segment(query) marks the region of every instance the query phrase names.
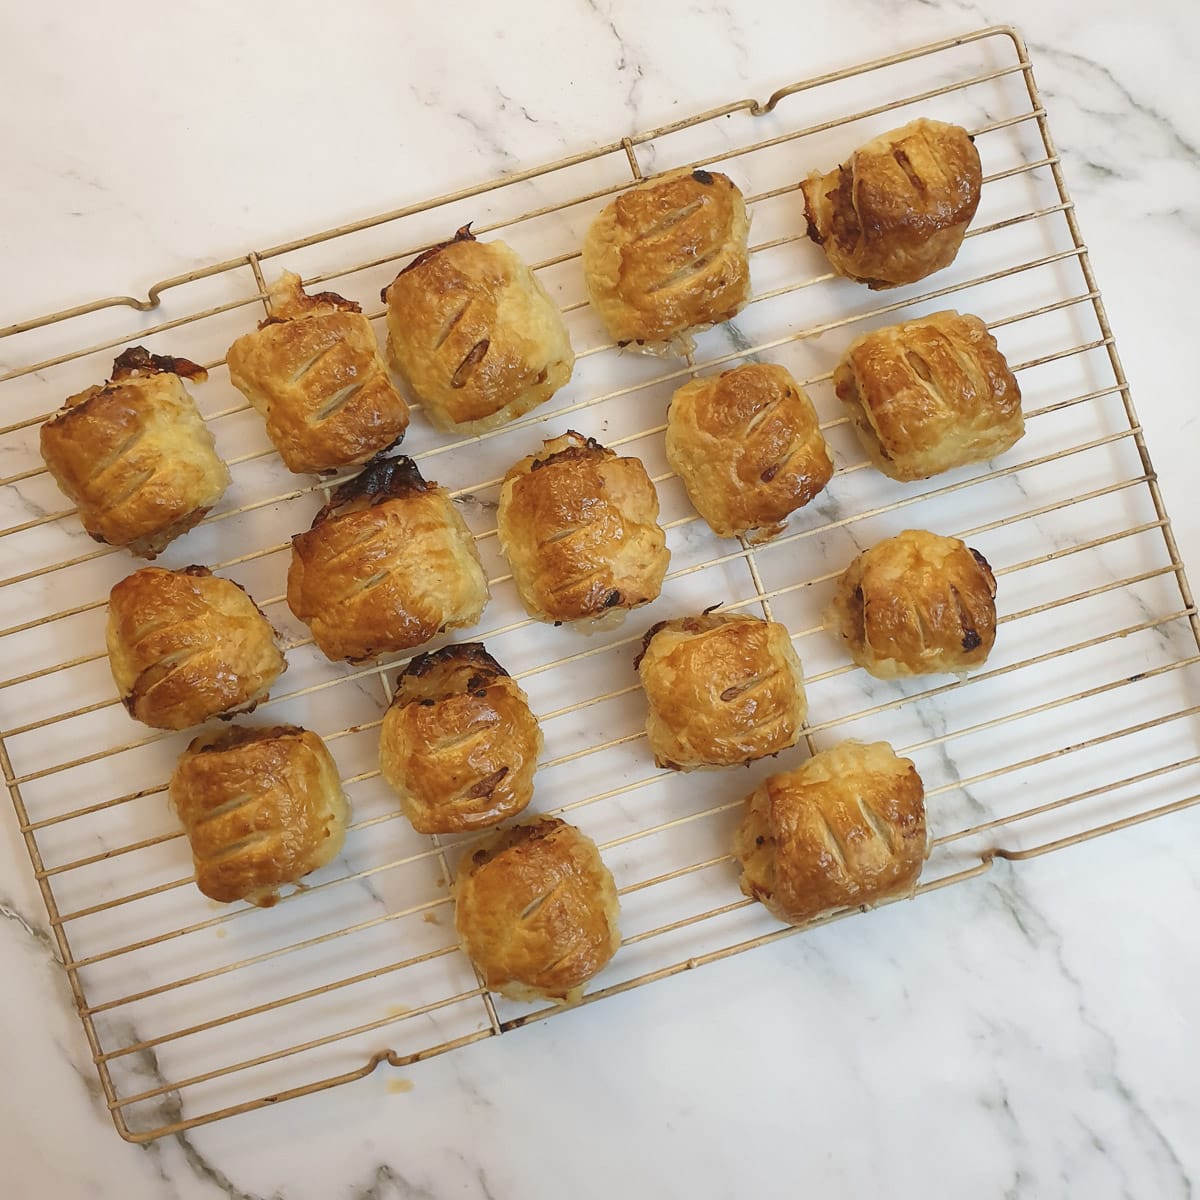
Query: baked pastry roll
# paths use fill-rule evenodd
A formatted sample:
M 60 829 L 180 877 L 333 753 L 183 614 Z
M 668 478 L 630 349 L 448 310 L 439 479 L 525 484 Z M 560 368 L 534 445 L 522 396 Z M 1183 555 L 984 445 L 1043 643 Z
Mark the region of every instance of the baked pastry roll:
M 828 484 L 834 469 L 811 401 L 786 369 L 776 364 L 751 363 L 714 376 L 692 380 L 674 393 L 668 412 L 666 451 L 669 464 L 683 482 L 693 506 L 720 537 L 747 536 L 752 543 L 765 540 L 781 532 L 789 514 L 810 502 Z
M 841 638 L 854 662 L 876 677 L 886 679 L 938 673 L 962 673 L 985 662 L 993 646 L 996 632 L 996 582 L 987 560 L 958 539 L 910 529 L 881 542 L 858 555 L 838 580 L 835 597 L 826 617 L 827 627 Z
M 584 987 L 612 957 L 620 945 L 616 886 L 594 843 L 576 828 L 558 819 L 541 817 L 513 826 L 496 834 L 461 860 L 455 888 L 456 925 L 462 946 L 483 977 L 486 987 L 516 1001 L 552 1000 L 572 1005 L 581 998 Z
M 693 334 L 734 317 L 750 299 L 750 278 L 747 240 L 749 223 L 742 194 L 727 176 L 703 170 L 675 173 L 641 184 L 619 196 L 601 211 L 589 228 L 581 251 L 589 299 L 614 341 L 623 346 L 631 343 L 648 352 L 686 354 L 694 348 Z
M 1019 387 L 994 338 L 979 317 L 946 311 L 865 334 L 852 343 L 833 375 L 836 392 L 846 407 L 865 450 L 878 470 L 898 481 L 917 480 L 967 464 L 990 459 L 1012 447 L 1025 433 Z
M 357 662 L 418 646 L 444 631 L 470 626 L 478 620 L 490 595 L 473 537 L 444 488 L 423 479 L 411 458 L 380 459 L 334 491 L 331 501 L 316 514 L 311 529 L 292 538 L 292 555 L 287 578 L 287 603 L 293 614 L 310 627 L 316 644 L 328 658 Z
M 911 760 L 897 757 L 887 742 L 865 744 L 849 741 L 815 755 L 796 770 L 770 776 L 747 798 L 744 817 L 735 835 L 734 852 L 742 867 L 741 890 L 787 924 L 799 925 L 843 908 L 876 904 L 883 900 L 914 893 L 928 849 L 923 784 Z
M 113 586 L 109 599 L 106 641 L 111 672 L 125 708 L 136 719 L 155 728 L 178 730 L 202 723 L 210 718 L 250 711 L 268 695 L 268 690 L 287 665 L 271 626 L 247 593 L 237 583 L 215 576 L 203 566 L 190 566 L 178 571 L 146 566 Z
M 385 780 L 399 796 L 403 812 L 418 833 L 451 833 L 489 827 L 523 811 L 533 795 L 533 778 L 542 745 L 542 733 L 524 692 L 479 642 L 448 646 L 413 659 L 400 676 L 394 697 L 382 721 L 380 744 L 380 769 Z
M 196 525 L 220 498 L 231 481 L 227 466 L 217 455 L 213 439 L 181 379 L 204 382 L 207 371 L 186 359 L 153 355 L 137 345 L 124 351 L 114 362 L 111 381 L 69 397 L 61 410 L 41 425 L 40 452 L 59 488 L 76 504 L 83 526 L 96 541 L 127 548 L 138 557 L 154 559 L 171 541 Z
M 297 274 L 285 272 L 267 290 L 271 314 L 255 331 L 239 337 L 226 353 L 231 382 L 264 417 L 268 435 L 287 467 L 294 472 L 326 472 L 365 462 L 402 439 L 409 422 L 408 407 L 389 379 L 371 324 L 358 304 L 329 291 L 307 295 Z
M 170 781 L 170 799 L 189 836 L 199 890 L 211 899 L 222 902 L 246 900 L 263 908 L 275 904 L 280 886 L 293 883 L 330 862 L 341 851 L 349 809 L 335 765 L 323 741 L 315 733 L 290 725 L 264 728 L 235 727 L 194 739 L 180 758 Z
M 466 226 L 452 239 L 421 254 L 380 294 L 388 307 L 388 357 L 412 400 L 420 402 L 429 421 L 443 433 L 478 434 L 518 418 L 552 397 L 570 379 L 575 358 L 563 317 L 535 275 L 506 243 L 476 241 Z
M 970 134 L 959 126 L 921 118 L 871 140 L 854 152 L 847 163 L 826 174 L 814 172 L 802 183 L 809 237 L 823 248 L 835 273 L 865 283 L 874 290 L 915 282 L 952 263 L 979 204 L 982 182 L 980 159 Z
M 582 629 L 593 628 L 596 618 L 608 617 L 606 624 L 619 624 L 628 610 L 650 602 L 658 596 L 670 557 L 658 519 L 657 493 L 640 460 L 624 457 L 573 431 L 544 443 L 542 450 L 516 463 L 506 474 L 500 493 L 497 517 L 499 543 L 509 562 L 522 603 L 533 618 L 557 624 L 577 621 Z
M 795 744 L 801 735 L 807 708 L 801 664 L 784 625 L 741 614 L 708 613 L 656 623 L 646 634 L 637 665 L 648 703 L 647 736 L 658 766 L 676 770 L 735 765 L 777 753 Z

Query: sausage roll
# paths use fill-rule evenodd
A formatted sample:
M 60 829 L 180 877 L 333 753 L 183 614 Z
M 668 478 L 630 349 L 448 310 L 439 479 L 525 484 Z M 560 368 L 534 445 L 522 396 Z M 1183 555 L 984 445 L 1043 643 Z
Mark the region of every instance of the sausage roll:
M 838 580 L 834 600 L 826 618 L 828 628 L 841 638 L 854 662 L 876 677 L 886 679 L 937 673 L 962 673 L 985 662 L 993 646 L 996 632 L 995 579 L 986 558 L 957 539 L 919 530 L 909 530 L 881 542 L 858 555 Z
M 617 197 L 593 220 L 583 244 L 582 259 L 589 298 L 611 336 L 619 345 L 633 344 L 648 352 L 686 354 L 694 348 L 693 334 L 734 317 L 750 299 L 750 278 L 747 240 L 749 223 L 742 194 L 727 176 L 703 170 L 675 173 L 641 184 Z
M 196 738 L 181 756 L 170 780 L 170 798 L 190 840 L 198 887 L 208 898 L 222 902 L 245 900 L 264 908 L 275 904 L 280 886 L 291 884 L 330 862 L 342 849 L 349 807 L 333 759 L 317 734 L 291 725 L 265 728 L 237 727 Z
M 318 512 L 309 530 L 294 537 L 287 581 L 287 602 L 295 617 L 309 625 L 318 648 L 329 658 L 357 662 L 420 645 L 444 631 L 470 626 L 479 619 L 490 594 L 473 537 L 444 488 L 423 479 L 411 458 L 380 459 L 334 492 L 331 501 Z
M 979 317 L 945 311 L 865 334 L 850 346 L 834 374 L 835 392 L 845 405 L 863 445 L 875 466 L 893 480 L 913 481 L 971 463 L 988 460 L 1011 448 L 1025 433 L 1019 387 L 993 336 Z
M 238 338 L 226 353 L 231 382 L 264 417 L 268 435 L 287 467 L 294 472 L 328 472 L 364 462 L 403 439 L 409 420 L 408 408 L 388 376 L 371 324 L 358 304 L 331 292 L 306 295 L 299 276 L 287 271 L 268 288 L 269 317 L 255 331 Z
M 497 519 L 500 546 L 508 559 L 522 603 L 531 616 L 550 623 L 578 622 L 581 629 L 595 628 L 597 618 L 608 617 L 606 624 L 618 624 L 628 610 L 650 602 L 658 597 L 670 557 L 658 518 L 658 497 L 641 461 L 635 458 L 621 458 L 594 440 L 573 432 L 545 442 L 541 451 L 518 462 L 506 475 L 500 492 Z
M 613 879 L 593 842 L 574 827 L 558 819 L 540 817 L 503 830 L 461 860 L 455 889 L 457 930 L 464 949 L 490 989 L 517 1001 L 549 1000 L 572 1005 L 580 1000 L 585 985 L 611 959 L 620 945 L 618 897 Z
M 414 658 L 400 676 L 394 698 L 383 719 L 380 742 L 380 772 L 399 797 L 402 810 L 418 833 L 453 833 L 492 826 L 523 811 L 532 797 L 534 772 L 542 746 L 542 733 L 524 692 L 479 642 L 449 646 Z
M 429 421 L 443 433 L 477 434 L 512 421 L 549 399 L 570 380 L 575 358 L 562 315 L 533 273 L 503 241 L 477 242 L 467 226 L 459 230 L 454 239 L 426 251 L 409 264 L 381 294 L 388 307 L 388 355 L 411 400 L 420 402 Z
M 155 728 L 178 730 L 202 723 L 210 718 L 249 711 L 268 696 L 268 690 L 287 665 L 270 624 L 249 596 L 237 583 L 215 576 L 201 565 L 175 571 L 148 566 L 119 582 L 110 592 L 106 638 L 110 668 L 122 701 L 132 717 Z
M 747 798 L 744 816 L 735 836 L 734 853 L 742 868 L 741 890 L 787 924 L 800 925 L 846 907 L 872 905 L 886 899 L 914 894 L 928 849 L 923 784 L 911 760 L 897 757 L 887 742 L 864 744 L 848 741 L 815 755 L 796 770 L 770 776 Z
M 970 135 L 959 126 L 921 118 L 870 141 L 853 153 L 848 162 L 825 175 L 815 171 L 802 183 L 809 237 L 823 248 L 835 273 L 865 283 L 874 290 L 916 282 L 952 263 L 979 204 L 982 180 L 979 156 Z
M 125 547 L 138 556 L 152 560 L 173 540 L 200 522 L 231 482 L 228 468 L 216 453 L 214 441 L 181 379 L 207 380 L 206 370 L 185 359 L 153 355 L 138 345 L 123 352 L 114 362 L 111 380 L 68 398 L 63 409 L 46 421 L 40 431 L 40 449 L 48 470 L 62 491 L 76 503 L 83 526 L 96 541 Z
M 669 464 L 683 482 L 693 506 L 720 537 L 747 536 L 751 542 L 763 541 L 781 532 L 789 514 L 810 502 L 828 484 L 834 469 L 811 401 L 785 368 L 774 364 L 751 363 L 720 374 L 694 380 L 675 391 L 668 412 L 666 451 Z
M 637 665 L 648 703 L 647 736 L 658 766 L 677 770 L 734 765 L 775 754 L 798 742 L 807 710 L 801 665 L 784 625 L 741 614 L 709 613 L 660 622 L 647 631 Z

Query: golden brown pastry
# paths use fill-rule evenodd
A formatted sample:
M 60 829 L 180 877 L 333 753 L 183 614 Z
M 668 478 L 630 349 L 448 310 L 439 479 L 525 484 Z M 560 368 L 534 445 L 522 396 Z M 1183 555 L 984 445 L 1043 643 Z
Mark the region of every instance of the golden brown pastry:
M 875 466 L 895 481 L 913 481 L 974 462 L 985 461 L 1011 448 L 1025 433 L 1019 387 L 993 336 L 978 317 L 945 311 L 865 334 L 852 343 L 833 375 L 836 392 L 848 411 L 859 438 Z
M 560 820 L 542 817 L 527 821 L 497 833 L 461 861 L 455 886 L 456 926 L 464 950 L 481 973 L 488 988 L 517 1001 L 551 1000 L 572 1005 L 580 999 L 585 985 L 612 958 L 621 943 L 618 925 L 619 903 L 614 882 L 594 843 L 576 828 Z
M 170 800 L 186 830 L 193 854 L 197 885 L 203 894 L 221 903 L 242 899 L 264 908 L 275 904 L 280 886 L 293 883 L 330 862 L 342 848 L 349 809 L 335 765 L 323 741 L 316 734 L 292 725 L 263 728 L 236 727 L 196 738 L 181 756 L 170 780 Z
M 510 564 L 521 601 L 531 616 L 550 623 L 577 622 L 585 629 L 604 616 L 612 625 L 622 620 L 626 611 L 654 600 L 659 594 L 670 556 L 658 518 L 658 497 L 641 461 L 635 458 L 621 458 L 594 440 L 573 432 L 545 442 L 541 451 L 518 462 L 507 472 L 501 489 L 497 517 L 499 543 Z
M 478 620 L 490 595 L 473 537 L 444 488 L 423 479 L 411 458 L 380 459 L 334 492 L 331 501 L 317 513 L 310 530 L 293 537 L 286 598 L 293 615 L 310 626 L 316 644 L 328 658 L 357 662 L 418 646 L 444 631 L 470 626 Z
M 532 797 L 534 773 L 542 746 L 542 733 L 523 691 L 479 642 L 448 646 L 413 659 L 399 677 L 395 695 L 383 719 L 380 740 L 380 772 L 399 797 L 402 810 L 418 833 L 458 833 L 492 826 L 523 811 Z
M 692 380 L 674 393 L 668 412 L 666 451 L 669 464 L 683 482 L 693 506 L 720 537 L 747 536 L 751 542 L 763 541 L 781 532 L 789 514 L 810 502 L 828 484 L 834 469 L 811 401 L 786 369 L 775 364 L 753 363 L 716 375 Z
M 802 183 L 809 237 L 823 248 L 833 269 L 840 275 L 866 283 L 874 290 L 915 282 L 952 263 L 980 200 L 982 177 L 979 155 L 968 132 L 959 126 L 922 118 L 871 140 L 854 152 L 847 163 L 826 174 L 814 172 Z
M 799 741 L 807 709 L 801 664 L 784 625 L 741 614 L 710 613 L 660 622 L 649 628 L 636 664 L 648 703 L 647 736 L 658 766 L 677 770 L 741 764 L 782 751 Z
M 111 381 L 67 398 L 64 408 L 41 425 L 40 450 L 49 471 L 62 491 L 76 503 L 83 526 L 96 541 L 127 548 L 138 557 L 153 559 L 170 542 L 196 525 L 220 498 L 231 481 L 228 468 L 215 452 L 214 441 L 180 377 L 203 382 L 208 373 L 189 360 L 151 354 L 137 345 L 123 352 L 114 362 Z
M 118 583 L 110 592 L 106 638 L 110 668 L 123 703 L 130 715 L 152 727 L 177 730 L 197 725 L 214 716 L 248 712 L 268 696 L 268 690 L 287 665 L 270 624 L 246 592 L 237 583 L 215 576 L 203 566 L 190 566 L 178 571 L 146 566 Z
M 986 559 L 958 539 L 910 529 L 881 542 L 858 555 L 838 580 L 835 597 L 826 619 L 828 628 L 841 638 L 854 662 L 876 677 L 886 679 L 937 673 L 960 673 L 984 663 L 993 647 L 996 632 L 995 579 Z
M 700 169 L 675 173 L 641 184 L 617 197 L 593 220 L 583 244 L 582 259 L 589 298 L 612 338 L 620 345 L 634 344 L 649 352 L 685 354 L 695 346 L 691 335 L 735 316 L 751 298 L 747 240 L 749 223 L 742 194 L 727 176 Z
M 439 431 L 475 435 L 513 420 L 546 401 L 570 380 L 575 358 L 563 317 L 537 278 L 508 245 L 501 241 L 477 242 L 466 225 L 452 239 L 421 254 L 380 295 L 388 306 L 388 357 L 412 400 L 420 402 L 428 419 Z
M 230 381 L 264 417 L 268 435 L 287 467 L 294 472 L 329 472 L 366 461 L 401 440 L 409 423 L 408 407 L 389 379 L 371 324 L 358 304 L 329 291 L 307 295 L 297 274 L 285 272 L 267 290 L 271 315 L 252 332 L 239 337 L 227 351 Z
M 735 836 L 734 854 L 742 866 L 741 890 L 787 924 L 799 925 L 846 907 L 872 905 L 886 899 L 913 894 L 928 850 L 923 784 L 911 760 L 897 757 L 886 741 L 869 744 L 848 741 L 815 755 L 796 770 L 770 776 L 747 798 L 744 818 Z

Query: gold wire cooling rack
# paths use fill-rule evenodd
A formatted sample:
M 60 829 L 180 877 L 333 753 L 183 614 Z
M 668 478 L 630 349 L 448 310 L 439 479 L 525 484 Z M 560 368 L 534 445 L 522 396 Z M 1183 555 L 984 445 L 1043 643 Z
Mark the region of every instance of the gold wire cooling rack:
M 0 762 L 113 1119 L 122 1137 L 140 1142 L 366 1076 L 382 1062 L 404 1066 L 557 1012 L 489 996 L 454 943 L 448 884 L 462 841 L 421 838 L 406 826 L 377 779 L 375 734 L 398 662 L 356 668 L 324 662 L 280 595 L 290 533 L 305 527 L 333 483 L 288 475 L 221 368 L 225 346 L 253 324 L 268 275 L 285 266 L 367 302 L 409 257 L 471 220 L 478 235 L 501 233 L 531 263 L 566 313 L 579 358 L 575 378 L 544 410 L 479 438 L 444 440 L 415 420 L 404 449 L 451 490 L 477 537 L 494 595 L 476 636 L 523 682 L 547 734 L 533 810 L 567 814 L 599 842 L 622 892 L 624 945 L 585 1003 L 790 935 L 739 893 L 727 848 L 741 799 L 773 766 L 681 776 L 652 769 L 631 658 L 651 621 L 721 602 L 786 621 L 807 665 L 811 750 L 846 736 L 885 738 L 916 761 L 927 786 L 933 846 L 920 894 L 984 874 L 996 858 L 1030 859 L 1200 802 L 1196 688 L 1200 627 L 1022 40 L 1009 28 L 993 28 L 821 76 L 549 164 L 159 282 L 145 301 L 117 296 L 0 330 L 7 425 L 0 430 L 5 501 L 0 588 Z M 343 857 L 274 909 L 211 905 L 192 886 L 188 848 L 164 801 L 165 780 L 188 735 L 151 734 L 131 724 L 113 695 L 102 647 L 106 591 L 135 565 L 121 551 L 91 547 L 39 463 L 36 427 L 64 396 L 108 375 L 108 359 L 134 341 L 205 362 L 213 377 L 196 395 L 235 477 L 225 503 L 163 556 L 171 567 L 201 561 L 247 586 L 287 639 L 290 664 L 268 716 L 311 726 L 332 744 L 356 812 Z M 642 458 L 657 481 L 673 560 L 662 599 L 620 629 L 591 637 L 531 624 L 520 610 L 494 536 L 495 492 L 508 464 L 570 425 Z M 594 212 L 633 178 L 684 165 L 721 167 L 741 185 L 753 213 L 754 300 L 734 324 L 703 334 L 692 360 L 658 360 L 617 352 L 586 305 L 576 249 Z M 1028 435 L 997 463 L 905 487 L 870 472 L 830 390 L 830 370 L 853 335 L 888 320 L 951 305 L 984 316 L 1022 381 Z M 755 547 L 714 539 L 691 510 L 662 456 L 663 417 L 672 389 L 691 374 L 762 356 L 787 365 L 812 393 L 838 466 L 833 484 L 773 542 Z M 855 144 L 919 114 L 971 127 L 985 167 L 983 204 L 955 265 L 921 285 L 876 295 L 833 276 L 805 233 L 797 180 L 841 160 Z M 819 625 L 832 580 L 860 546 L 914 524 L 969 538 L 997 568 L 1002 630 L 989 665 L 964 681 L 880 683 L 847 666 Z

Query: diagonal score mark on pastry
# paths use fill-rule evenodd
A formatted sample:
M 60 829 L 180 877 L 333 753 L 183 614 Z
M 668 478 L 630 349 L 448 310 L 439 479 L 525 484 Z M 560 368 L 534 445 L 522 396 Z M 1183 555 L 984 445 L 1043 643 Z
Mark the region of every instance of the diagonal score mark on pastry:
M 326 472 L 365 462 L 403 439 L 409 420 L 408 406 L 391 382 L 370 323 L 356 303 L 329 291 L 307 295 L 297 274 L 285 272 L 267 289 L 271 315 L 254 331 L 237 338 L 226 354 L 231 382 L 264 417 L 268 435 L 288 468 L 295 472 Z
M 315 643 L 328 658 L 359 662 L 418 646 L 444 631 L 467 627 L 479 620 L 490 595 L 475 541 L 445 489 L 424 479 L 410 458 L 379 459 L 334 491 L 331 501 L 318 512 L 310 529 L 293 537 L 287 581 L 287 604 L 294 615 L 310 627 Z
M 746 799 L 743 818 L 735 835 L 733 851 L 742 868 L 740 886 L 744 894 L 763 903 L 781 921 L 799 925 L 847 907 L 871 904 L 914 893 L 928 850 L 923 784 L 911 760 L 897 757 L 888 743 L 863 744 L 848 740 L 813 756 L 798 769 L 770 776 Z
M 836 393 L 847 409 L 859 439 L 875 467 L 893 479 L 907 483 L 961 466 L 988 460 L 1011 448 L 1025 433 L 1019 385 L 991 333 L 980 318 L 947 310 L 869 332 L 853 341 L 832 375 Z
M 878 290 L 915 282 L 949 265 L 956 256 L 981 198 L 982 173 L 979 155 L 968 132 L 959 126 L 922 118 L 873 139 L 856 150 L 846 163 L 827 173 L 813 172 L 802 183 L 808 236 L 822 248 L 835 272 Z
M 267 697 L 271 686 L 286 667 L 274 630 L 252 599 L 237 583 L 212 575 L 205 567 L 191 566 L 177 571 L 147 566 L 117 583 L 110 592 L 106 636 L 110 668 L 123 704 L 132 717 L 155 728 L 179 730 L 197 725 L 212 717 L 248 712 Z
M 648 705 L 646 732 L 657 766 L 678 770 L 736 765 L 781 752 L 796 743 L 802 735 L 807 706 L 800 663 L 785 626 L 746 615 L 713 612 L 660 622 L 648 629 L 636 665 Z
M 480 643 L 464 643 L 415 657 L 399 676 L 395 693 L 381 725 L 379 755 L 381 775 L 399 798 L 401 809 L 418 833 L 452 833 L 485 828 L 517 815 L 531 802 L 536 765 L 543 746 L 541 729 L 521 688 Z
M 721 537 L 745 536 L 756 544 L 783 531 L 788 516 L 814 499 L 832 479 L 833 466 L 812 401 L 786 369 L 775 364 L 752 363 L 715 375 L 692 380 L 675 391 L 667 413 L 666 451 L 669 464 L 682 481 L 692 504 L 713 530 Z
M 315 733 L 293 726 L 237 727 L 196 738 L 180 757 L 170 781 L 170 800 L 184 827 L 192 849 L 198 887 L 205 896 L 223 903 L 242 899 L 263 907 L 275 904 L 281 887 L 292 884 L 331 861 L 340 852 L 350 811 L 336 767 L 323 741 Z
M 589 299 L 613 340 L 651 353 L 684 355 L 694 349 L 694 333 L 733 318 L 750 299 L 750 278 L 747 242 L 749 222 L 742 194 L 727 176 L 703 170 L 682 171 L 640 184 L 611 201 L 591 223 L 581 251 Z
M 206 371 L 186 359 L 155 355 L 136 345 L 123 352 L 114 362 L 111 380 L 67 398 L 64 407 L 40 427 L 40 453 L 59 488 L 76 504 L 82 525 L 96 541 L 127 548 L 138 557 L 154 559 L 170 542 L 197 524 L 223 495 L 230 482 L 229 470 L 216 453 L 214 442 L 182 380 L 205 381 Z
M 479 242 L 465 225 L 454 238 L 431 248 L 409 263 L 380 295 L 387 305 L 389 359 L 406 392 L 440 432 L 480 434 L 516 419 L 551 398 L 572 376 L 574 357 L 564 319 L 538 278 L 504 241 Z
M 573 431 L 545 442 L 539 451 L 517 462 L 506 474 L 500 492 L 497 514 L 498 541 L 510 565 L 519 596 L 529 616 L 545 622 L 573 622 L 584 633 L 620 623 L 627 612 L 658 597 L 670 558 L 659 516 L 658 496 L 640 459 L 619 456 L 594 440 Z

